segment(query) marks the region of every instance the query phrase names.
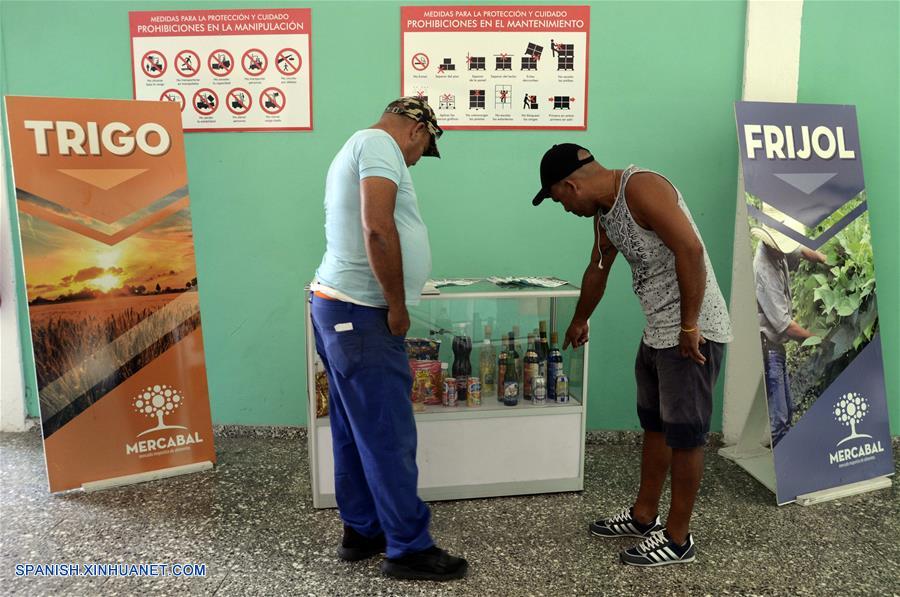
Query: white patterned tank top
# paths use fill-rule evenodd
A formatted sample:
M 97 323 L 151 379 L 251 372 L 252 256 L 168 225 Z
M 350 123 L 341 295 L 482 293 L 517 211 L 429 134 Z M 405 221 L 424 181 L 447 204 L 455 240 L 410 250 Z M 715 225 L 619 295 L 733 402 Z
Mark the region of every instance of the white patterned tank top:
M 625 188 L 631 176 L 639 172 L 655 172 L 630 166 L 623 172 L 618 194 L 611 209 L 600 217 L 600 223 L 605 230 L 610 241 L 628 262 L 632 270 L 632 287 L 642 306 L 647 322 L 643 335 L 644 343 L 653 348 L 660 349 L 678 346 L 681 325 L 680 294 L 676 272 L 674 254 L 661 240 L 655 232 L 643 228 L 635 222 L 625 199 Z M 717 342 L 726 343 L 732 340 L 731 324 L 724 299 L 719 287 L 704 244 L 704 258 L 706 269 L 706 286 L 698 320 L 698 325 L 704 338 Z M 703 241 L 679 190 L 672 185 L 677 195 L 678 205 L 688 218 L 702 245 Z

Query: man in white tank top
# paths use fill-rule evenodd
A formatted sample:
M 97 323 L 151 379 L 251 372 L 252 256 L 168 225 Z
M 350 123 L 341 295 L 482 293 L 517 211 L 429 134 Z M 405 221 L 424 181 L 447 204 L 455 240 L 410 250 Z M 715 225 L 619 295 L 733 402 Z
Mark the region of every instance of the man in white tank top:
M 640 488 L 632 506 L 589 525 L 593 534 L 606 537 L 634 536 L 645 540 L 637 546 L 620 553 L 622 563 L 639 566 L 657 566 L 694 561 L 695 547 L 688 527 L 703 471 L 703 447 L 707 441 L 712 410 L 712 395 L 726 343 L 732 339 L 730 321 L 723 298 L 698 231 L 679 191 L 664 176 L 632 166 L 624 170 L 607 169 L 594 160 L 589 151 L 575 144 L 559 144 L 546 152 L 539 167 L 542 187 L 531 202 L 537 206 L 547 197 L 579 217 L 594 218 L 595 230 L 590 261 L 584 273 L 580 297 L 563 346 L 580 346 L 588 342 L 588 319 L 603 296 L 611 264 L 620 252 L 632 268 L 632 287 L 640 301 L 647 320 L 636 358 L 637 410 L 644 433 Z M 667 521 L 662 525 L 658 512 L 662 489 L 671 468 L 672 499 Z

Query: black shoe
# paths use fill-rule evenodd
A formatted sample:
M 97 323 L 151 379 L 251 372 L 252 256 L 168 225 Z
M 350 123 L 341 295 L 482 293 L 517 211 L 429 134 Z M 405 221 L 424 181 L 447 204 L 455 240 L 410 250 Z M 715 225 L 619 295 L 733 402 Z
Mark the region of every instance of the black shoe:
M 365 559 L 386 551 L 386 539 L 383 533 L 371 538 L 365 537 L 350 527 L 345 525 L 342 542 L 337 551 L 339 558 L 346 561 L 356 561 Z
M 620 553 L 620 561 L 628 565 L 644 567 L 654 567 L 674 564 L 689 563 L 695 560 L 696 549 L 691 535 L 688 534 L 686 542 L 681 545 L 674 542 L 665 529 L 655 532 L 647 539 L 639 545 Z
M 465 559 L 451 555 L 435 546 L 425 550 L 408 554 L 399 558 L 389 559 L 383 562 L 381 568 L 384 575 L 398 579 L 444 581 L 464 578 L 467 572 L 468 565 Z
M 607 537 L 633 537 L 644 538 L 649 537 L 655 532 L 664 528 L 658 515 L 648 524 L 643 524 L 634 519 L 633 514 L 633 508 L 628 508 L 609 518 L 598 520 L 590 525 L 590 531 L 593 535 Z

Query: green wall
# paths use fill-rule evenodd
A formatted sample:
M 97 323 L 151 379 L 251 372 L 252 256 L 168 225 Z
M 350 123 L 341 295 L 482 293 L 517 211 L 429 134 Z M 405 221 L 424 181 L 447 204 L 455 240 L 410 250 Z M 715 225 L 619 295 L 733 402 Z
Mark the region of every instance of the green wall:
M 324 248 L 322 200 L 325 172 L 332 156 L 351 133 L 376 121 L 382 106 L 399 94 L 399 2 L 214 3 L 112 2 L 2 2 L 3 94 L 130 98 L 131 82 L 127 12 L 131 10 L 305 6 L 312 9 L 314 131 L 306 133 L 187 134 L 187 155 L 213 417 L 216 423 L 297 425 L 305 423 L 305 353 L 302 288 L 317 266 Z M 413 170 L 424 218 L 430 227 L 435 277 L 542 272 L 580 281 L 592 239 L 591 225 L 548 205 L 533 209 L 528 202 L 538 184 L 537 163 L 551 143 L 570 140 L 592 148 L 600 161 L 613 168 L 635 163 L 664 172 L 681 188 L 700 228 L 727 299 L 730 283 L 737 162 L 732 103 L 741 96 L 745 2 L 592 2 L 589 125 L 588 132 L 448 132 L 441 141 L 442 160 L 423 160 Z M 635 429 L 633 359 L 643 323 L 626 264 L 620 260 L 613 269 L 608 294 L 592 321 L 590 428 Z M 879 251 L 879 276 L 897 279 L 897 251 Z M 835 92 L 827 97 L 801 97 L 807 101 L 864 102 Z M 860 109 L 865 147 L 879 122 L 867 123 Z M 817 69 L 831 60 L 824 34 Z M 716 396 L 715 430 L 721 427 L 721 382 Z M 29 380 L 29 412 L 37 414 L 35 390 Z M 872 173 L 874 150 L 867 150 L 867 170 Z M 891 308 L 881 283 L 882 310 Z M 871 112 L 883 114 L 886 97 Z M 63 60 L 75 51 L 84 61 Z M 874 87 L 874 65 L 866 83 Z M 896 369 L 892 380 L 896 400 Z
M 897 174 L 900 161 L 900 38 L 900 5 L 896 1 L 874 2 L 835 2 L 805 0 L 803 13 L 798 102 L 848 104 L 856 104 L 868 197 L 877 282 L 878 301 L 891 425 L 894 434 L 900 433 L 900 299 L 900 179 Z

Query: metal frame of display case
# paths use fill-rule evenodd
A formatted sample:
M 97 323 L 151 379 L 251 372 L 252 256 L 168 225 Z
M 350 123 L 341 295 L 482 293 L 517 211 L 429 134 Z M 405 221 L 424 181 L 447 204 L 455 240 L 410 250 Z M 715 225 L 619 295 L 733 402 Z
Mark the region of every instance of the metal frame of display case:
M 426 501 L 434 501 L 576 491 L 583 490 L 589 345 L 584 344 L 580 358 L 582 381 L 579 395 L 569 403 L 537 406 L 524 402 L 513 408 L 504 406 L 495 400 L 484 401 L 478 409 L 434 407 L 415 414 L 418 436 L 419 496 Z M 307 329 L 308 427 L 308 447 L 313 504 L 317 509 L 336 506 L 333 490 L 333 460 L 329 418 L 316 416 L 315 362 L 317 358 L 311 320 L 310 303 L 306 302 Z M 557 299 L 579 297 L 579 289 L 569 284 L 556 289 L 507 289 L 496 287 L 495 291 L 473 290 L 457 287 L 443 288 L 441 294 L 421 296 L 422 301 L 445 301 L 483 299 L 510 300 L 529 298 L 550 298 L 550 330 L 557 330 Z

